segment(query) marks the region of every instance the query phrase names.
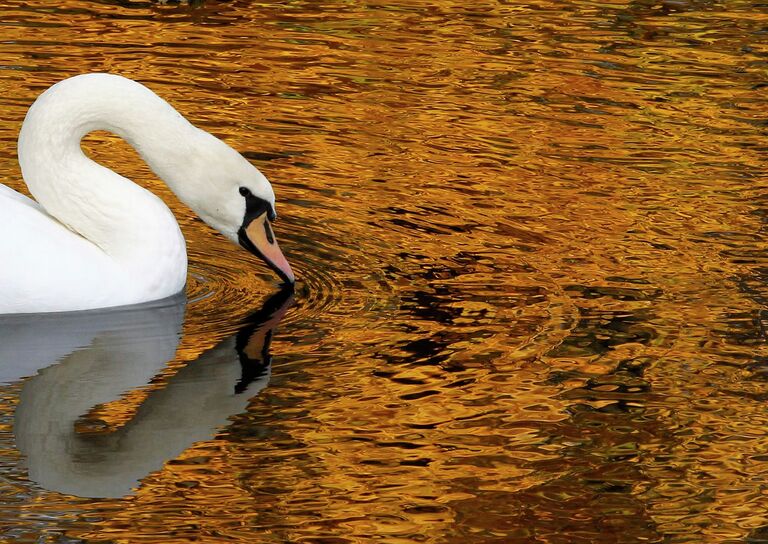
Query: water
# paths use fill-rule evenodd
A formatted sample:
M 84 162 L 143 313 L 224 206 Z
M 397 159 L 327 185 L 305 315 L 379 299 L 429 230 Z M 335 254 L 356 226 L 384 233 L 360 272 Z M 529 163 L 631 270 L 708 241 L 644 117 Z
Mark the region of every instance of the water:
M 115 71 L 151 86 L 194 122 L 240 149 L 273 181 L 278 197 L 277 236 L 300 281 L 293 301 L 263 302 L 278 287 L 270 271 L 202 224 L 159 183 L 126 145 L 108 134 L 93 135 L 86 146 L 102 163 L 151 188 L 173 207 L 187 238 L 191 263 L 187 302 L 98 322 L 34 324 L 4 340 L 5 369 L 24 367 L 31 379 L 12 380 L 0 390 L 0 525 L 4 539 L 15 542 L 475 542 L 768 542 L 768 462 L 765 166 L 768 137 L 768 5 L 746 1 L 524 2 L 193 2 L 194 6 L 108 0 L 0 3 L 1 175 L 21 189 L 14 144 L 25 110 L 39 92 L 62 77 L 89 71 Z M 60 346 L 49 362 L 40 361 L 43 346 Z M 44 448 L 47 424 L 60 429 Z M 241 365 L 250 344 L 254 363 Z M 247 373 L 247 390 L 233 395 Z

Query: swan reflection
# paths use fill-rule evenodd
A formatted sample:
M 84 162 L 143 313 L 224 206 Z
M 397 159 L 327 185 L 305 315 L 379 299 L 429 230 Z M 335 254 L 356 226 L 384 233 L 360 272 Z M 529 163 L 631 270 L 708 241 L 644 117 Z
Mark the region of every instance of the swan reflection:
M 120 497 L 130 493 L 140 480 L 197 441 L 210 439 L 229 416 L 245 411 L 249 400 L 269 383 L 270 348 L 272 333 L 294 299 L 290 290 L 284 290 L 270 297 L 261 309 L 253 313 L 241 329 L 172 375 L 162 389 L 151 391 L 130 421 L 113 432 L 88 432 L 89 425 L 82 425 L 83 417 L 97 405 L 116 400 L 127 391 L 146 385 L 174 357 L 181 334 L 185 305 L 182 300 L 170 305 L 144 306 L 120 311 L 90 312 L 60 316 L 49 315 L 0 317 L 0 381 L 12 381 L 45 367 L 23 384 L 13 424 L 18 449 L 25 455 L 30 479 L 47 489 L 84 497 Z

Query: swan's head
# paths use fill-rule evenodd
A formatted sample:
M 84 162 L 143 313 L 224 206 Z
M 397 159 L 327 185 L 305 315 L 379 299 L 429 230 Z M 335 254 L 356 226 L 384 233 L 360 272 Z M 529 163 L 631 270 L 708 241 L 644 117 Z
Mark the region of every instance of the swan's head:
M 210 134 L 200 131 L 200 141 L 192 155 L 180 169 L 185 178 L 177 184 L 181 199 L 186 203 L 209 225 L 260 258 L 288 284 L 294 283 L 295 277 L 288 262 L 279 247 L 272 229 L 272 223 L 276 218 L 274 193 L 271 185 L 265 176 L 239 153 Z M 181 173 L 177 169 L 176 176 Z

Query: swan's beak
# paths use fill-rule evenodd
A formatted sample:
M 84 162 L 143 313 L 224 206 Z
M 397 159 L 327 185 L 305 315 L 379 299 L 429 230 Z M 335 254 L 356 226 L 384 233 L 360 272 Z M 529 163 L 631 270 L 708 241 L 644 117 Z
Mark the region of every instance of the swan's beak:
M 287 260 L 280 249 L 273 232 L 266 212 L 240 227 L 238 234 L 239 242 L 243 247 L 259 257 L 271 268 L 276 272 L 281 279 L 290 284 L 295 283 L 295 277 Z

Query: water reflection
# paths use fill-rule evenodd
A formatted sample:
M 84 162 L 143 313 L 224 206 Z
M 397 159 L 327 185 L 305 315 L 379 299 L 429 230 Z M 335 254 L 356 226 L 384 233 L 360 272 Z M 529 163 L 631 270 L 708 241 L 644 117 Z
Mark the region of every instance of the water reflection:
M 765 411 L 768 346 L 765 184 L 767 18 L 753 2 L 670 1 L 580 2 L 284 2 L 206 1 L 201 8 L 156 2 L 12 0 L 2 9 L 2 175 L 20 180 L 12 146 L 27 107 L 42 88 L 73 72 L 114 70 L 150 85 L 196 122 L 240 148 L 275 182 L 288 255 L 304 282 L 274 344 L 281 356 L 265 389 L 214 438 L 198 442 L 143 480 L 139 492 L 123 500 L 80 500 L 31 488 L 21 473 L 2 414 L 11 414 L 19 398 L 16 384 L 0 394 L 0 466 L 10 485 L 0 493 L 0 524 L 10 527 L 17 542 L 58 541 L 40 529 L 54 523 L 68 538 L 90 542 L 373 542 L 737 542 L 767 539 L 768 418 Z M 168 370 L 194 361 L 228 336 L 266 287 L 254 268 L 168 194 L 127 147 L 101 137 L 92 139 L 93 157 L 131 179 L 143 180 L 174 209 L 189 243 L 191 279 L 183 339 L 153 392 L 162 386 Z M 112 403 L 77 421 L 94 441 L 102 428 L 130 429 Z
M 250 398 L 268 385 L 270 370 L 270 343 L 275 328 L 293 301 L 293 292 L 284 289 L 268 299 L 261 308 L 253 313 L 239 331 L 208 350 L 167 379 L 161 388 L 152 390 L 126 421 L 115 426 L 100 419 L 97 408 L 149 383 L 174 356 L 180 337 L 186 301 L 181 300 L 120 311 L 13 317 L 0 319 L 0 335 L 4 340 L 5 380 L 31 374 L 33 364 L 45 367 L 23 385 L 15 415 L 14 430 L 18 448 L 25 455 L 30 479 L 47 489 L 84 497 L 120 497 L 130 493 L 142 478 L 182 452 L 194 442 L 210 438 L 229 417 L 245 410 Z

